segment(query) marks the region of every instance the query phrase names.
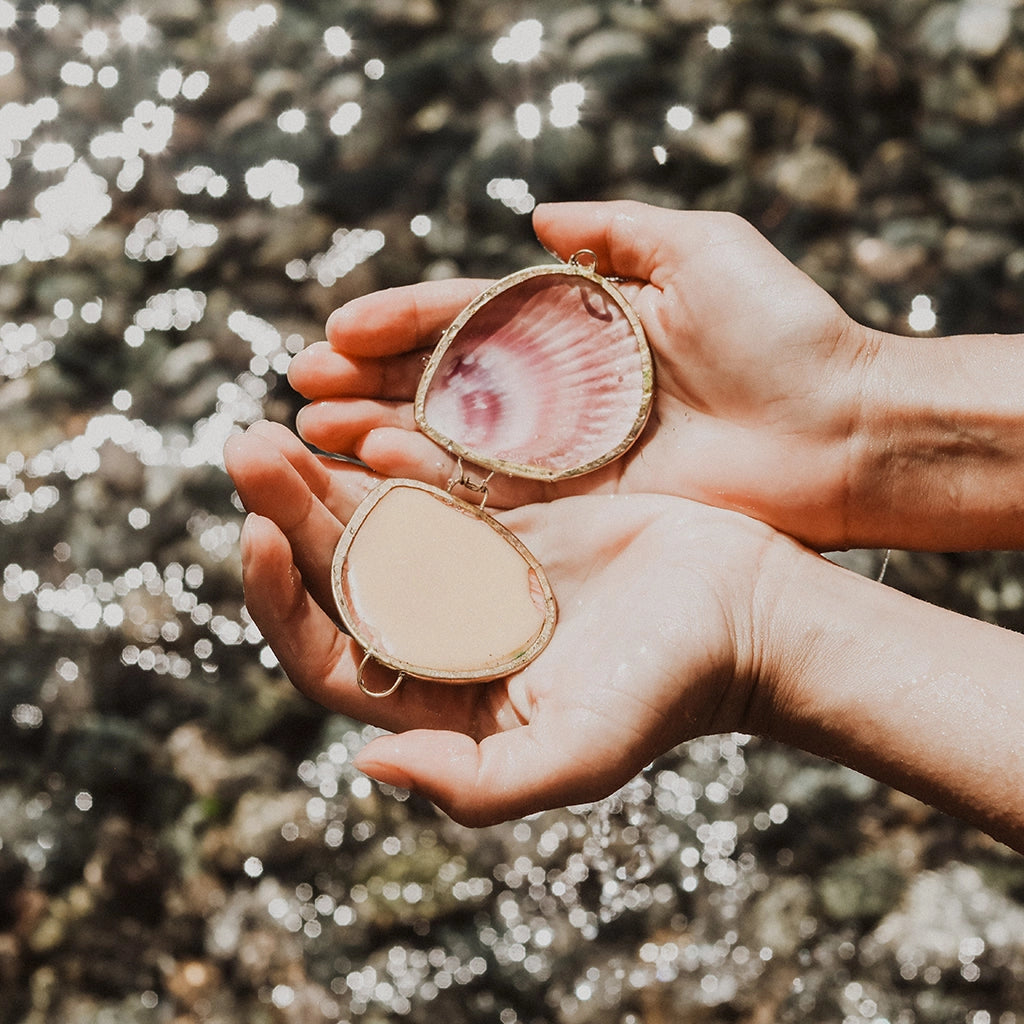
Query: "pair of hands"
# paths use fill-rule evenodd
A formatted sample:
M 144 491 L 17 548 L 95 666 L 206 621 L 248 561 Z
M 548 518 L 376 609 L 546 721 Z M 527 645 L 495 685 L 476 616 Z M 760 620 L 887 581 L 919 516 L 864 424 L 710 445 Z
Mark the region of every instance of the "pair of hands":
M 442 486 L 452 475 L 453 461 L 415 428 L 411 403 L 425 358 L 448 323 L 486 284 L 475 280 L 429 282 L 361 297 L 332 314 L 324 341 L 296 356 L 289 373 L 293 386 L 312 402 L 299 413 L 298 430 L 316 448 L 357 457 L 367 468 L 316 456 L 285 427 L 260 423 L 228 443 L 225 461 L 249 514 L 241 539 L 247 607 L 296 687 L 325 706 L 393 731 L 363 749 L 356 764 L 374 778 L 421 792 L 461 823 L 478 825 L 606 796 L 666 749 L 694 736 L 726 731 L 767 732 L 763 714 L 793 652 L 772 621 L 786 582 L 813 554 L 786 534 L 819 551 L 847 544 L 850 450 L 859 414 L 858 385 L 871 360 L 870 336 L 745 222 L 730 215 L 670 212 L 632 203 L 542 205 L 533 216 L 539 240 L 562 258 L 584 247 L 595 252 L 600 273 L 625 279 L 620 287 L 641 318 L 654 355 L 656 391 L 651 420 L 634 448 L 598 472 L 554 485 L 494 478 L 488 503 L 544 564 L 559 603 L 559 626 L 541 657 L 519 673 L 491 683 L 457 686 L 410 680 L 386 701 L 366 697 L 354 681 L 362 651 L 336 627 L 329 585 L 330 560 L 345 523 L 361 499 L 383 476 L 409 476 Z

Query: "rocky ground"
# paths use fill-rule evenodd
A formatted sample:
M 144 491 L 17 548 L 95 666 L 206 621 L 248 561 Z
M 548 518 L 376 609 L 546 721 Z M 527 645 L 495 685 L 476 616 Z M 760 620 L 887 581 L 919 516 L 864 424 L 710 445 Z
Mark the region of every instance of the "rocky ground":
M 901 333 L 1020 332 L 1024 311 L 1024 8 L 1012 0 L 505 2 L 493 0 L 382 0 L 265 4 L 181 0 L 145 15 L 122 3 L 0 3 L 0 857 L 0 1024 L 378 1021 L 520 1022 L 1014 1024 L 1024 1019 L 1024 863 L 977 832 L 841 768 L 737 736 L 697 741 L 665 757 L 610 801 L 474 833 L 457 827 L 415 798 L 369 783 L 350 767 L 367 730 L 303 702 L 285 681 L 242 608 L 237 546 L 241 514 L 219 461 L 224 437 L 261 416 L 289 422 L 298 404 L 283 378 L 291 354 L 318 337 L 331 308 L 372 288 L 433 276 L 502 274 L 538 259 L 527 214 L 535 201 L 629 196 L 672 207 L 725 208 L 746 215 L 861 321 Z M 1019 554 L 923 555 L 894 552 L 887 581 L 934 602 L 1024 629 L 1024 562 Z M 862 572 L 877 570 L 879 552 L 846 556 Z

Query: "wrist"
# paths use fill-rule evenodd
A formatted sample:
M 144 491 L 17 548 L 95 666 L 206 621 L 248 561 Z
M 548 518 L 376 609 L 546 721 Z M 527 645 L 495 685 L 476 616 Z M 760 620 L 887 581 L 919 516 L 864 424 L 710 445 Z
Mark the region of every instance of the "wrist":
M 803 557 L 788 557 L 785 574 L 765 572 L 759 600 L 762 610 L 763 652 L 760 676 L 742 730 L 790 745 L 847 766 L 975 824 L 1019 850 L 1024 850 L 1024 812 L 1018 795 L 1024 782 L 1024 752 L 1018 739 L 1024 724 L 1019 696 L 1024 637 L 922 602 L 805 552 Z
M 875 332 L 863 387 L 848 488 L 851 546 L 875 546 L 943 550 L 1020 547 L 1024 540 L 1024 401 L 1024 338 L 993 336 L 910 338 Z
M 756 574 L 750 609 L 750 644 L 745 652 L 748 657 L 738 663 L 738 672 L 748 678 L 748 694 L 739 731 L 791 744 L 807 702 L 805 688 L 814 678 L 812 666 L 817 656 L 816 647 L 818 629 L 810 596 L 815 595 L 817 563 L 825 561 L 820 556 L 783 534 L 776 534 L 765 550 Z

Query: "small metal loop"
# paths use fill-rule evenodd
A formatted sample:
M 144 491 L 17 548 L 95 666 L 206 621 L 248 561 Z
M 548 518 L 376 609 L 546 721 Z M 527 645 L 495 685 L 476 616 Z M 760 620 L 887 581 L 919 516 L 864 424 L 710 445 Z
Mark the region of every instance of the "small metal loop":
M 587 249 L 582 249 L 572 254 L 568 262 L 571 267 L 579 267 L 595 274 L 598 261 L 597 255 L 593 250 Z
M 481 501 L 479 507 L 482 512 L 485 508 L 488 496 L 488 484 L 494 473 L 493 469 L 482 481 L 473 480 L 465 474 L 461 457 L 456 458 L 456 472 L 451 478 L 446 486 L 447 493 L 451 494 L 456 486 L 461 486 L 467 490 L 481 495 Z
M 356 680 L 357 684 L 362 692 L 369 697 L 378 698 L 384 698 L 394 694 L 406 676 L 403 672 L 399 672 L 393 684 L 387 689 L 383 691 L 375 691 L 371 690 L 366 686 L 363 678 L 363 674 L 366 663 L 372 659 L 372 654 L 367 651 L 357 670 Z

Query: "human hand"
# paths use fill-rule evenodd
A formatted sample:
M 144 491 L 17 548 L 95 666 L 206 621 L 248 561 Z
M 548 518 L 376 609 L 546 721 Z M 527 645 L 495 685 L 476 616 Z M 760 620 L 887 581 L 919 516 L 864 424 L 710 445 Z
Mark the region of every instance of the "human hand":
M 522 539 L 544 565 L 559 604 L 559 621 L 551 642 L 534 662 L 510 678 L 458 686 L 409 679 L 388 699 L 368 698 L 355 682 L 362 651 L 335 625 L 329 580 L 331 559 L 345 522 L 377 478 L 355 465 L 317 458 L 284 426 L 259 424 L 228 442 L 225 461 L 249 514 L 241 539 L 247 608 L 291 680 L 305 694 L 329 708 L 397 733 L 374 740 L 359 755 L 355 764 L 374 778 L 421 792 L 461 823 L 479 825 L 607 796 L 664 751 L 693 736 L 741 729 L 762 659 L 754 593 L 768 549 L 798 547 L 760 523 L 737 514 L 665 496 L 649 495 L 573 497 L 501 514 L 500 519 Z
M 593 249 L 602 275 L 627 279 L 618 285 L 640 316 L 654 355 L 656 392 L 652 417 L 640 439 L 622 458 L 587 476 L 550 485 L 495 476 L 489 487 L 489 504 L 506 507 L 584 492 L 658 493 L 682 496 L 752 515 L 823 551 L 856 544 L 848 529 L 851 455 L 858 419 L 859 387 L 870 353 L 869 333 L 849 318 L 834 301 L 743 220 L 728 214 L 669 211 L 629 202 L 546 204 L 535 211 L 534 224 L 541 243 L 564 259 L 579 249 Z M 312 403 L 299 413 L 298 429 L 309 442 L 327 451 L 353 454 L 383 476 L 409 476 L 442 486 L 453 474 L 453 459 L 416 429 L 411 406 L 425 357 L 455 315 L 487 285 L 484 281 L 451 280 L 424 283 L 363 296 L 338 309 L 327 322 L 327 342 L 314 345 L 294 358 L 289 380 Z

